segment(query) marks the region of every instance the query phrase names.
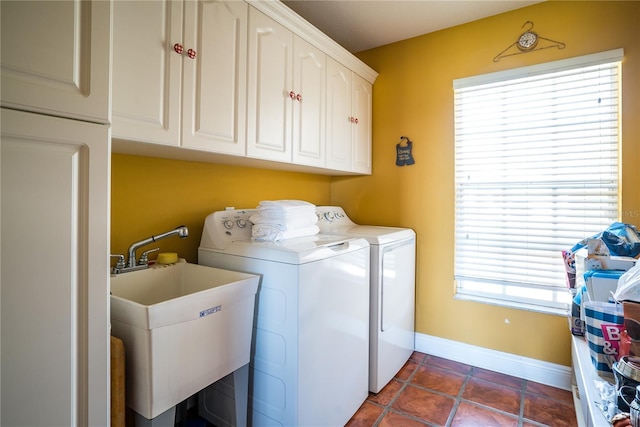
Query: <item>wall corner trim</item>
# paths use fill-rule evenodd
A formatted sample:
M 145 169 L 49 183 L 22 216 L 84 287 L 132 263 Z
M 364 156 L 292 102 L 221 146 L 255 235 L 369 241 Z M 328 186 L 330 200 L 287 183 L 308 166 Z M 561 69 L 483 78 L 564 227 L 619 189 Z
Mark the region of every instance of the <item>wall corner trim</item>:
M 416 351 L 497 372 L 555 387 L 566 390 L 571 391 L 571 380 L 572 372 L 570 367 L 508 353 L 498 351 L 420 333 L 416 333 L 414 346 Z

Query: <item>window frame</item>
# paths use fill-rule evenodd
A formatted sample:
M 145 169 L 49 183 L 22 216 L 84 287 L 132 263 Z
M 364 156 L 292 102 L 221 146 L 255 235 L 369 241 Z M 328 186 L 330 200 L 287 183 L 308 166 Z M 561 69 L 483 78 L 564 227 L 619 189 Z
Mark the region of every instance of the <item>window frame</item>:
M 454 95 L 454 102 L 456 106 L 456 114 L 454 118 L 455 140 L 456 150 L 458 145 L 457 91 L 476 86 L 491 84 L 497 84 L 523 78 L 541 76 L 569 70 L 611 63 L 618 63 L 617 114 L 617 157 L 616 218 L 610 218 L 610 222 L 619 220 L 620 187 L 620 148 L 622 120 L 621 116 L 622 106 L 622 94 L 620 89 L 622 76 L 621 65 L 623 58 L 623 49 L 616 49 L 603 52 L 492 73 L 458 79 L 453 81 Z M 508 295 L 510 291 L 518 288 L 514 283 L 502 284 L 497 281 L 490 282 L 497 292 L 483 292 L 485 285 L 471 286 L 471 282 L 482 283 L 484 279 L 472 280 L 466 279 L 470 286 L 466 287 L 461 284 L 458 272 L 458 234 L 454 236 L 454 278 L 455 298 L 480 302 L 520 309 L 560 315 L 566 315 L 570 302 L 569 292 L 566 287 L 542 285 L 521 285 L 526 289 L 534 289 L 541 288 L 543 292 L 550 292 L 554 295 L 546 296 L 538 301 L 534 299 Z M 459 212 L 458 199 L 459 193 L 458 172 L 459 162 L 457 150 L 454 155 L 455 185 L 454 189 L 456 214 L 454 222 L 454 226 L 458 229 L 458 216 Z M 574 243 L 589 235 L 576 235 L 574 241 L 565 248 L 569 249 Z M 558 250 L 558 261 L 562 262 L 561 252 Z M 547 298 L 547 302 L 542 301 Z

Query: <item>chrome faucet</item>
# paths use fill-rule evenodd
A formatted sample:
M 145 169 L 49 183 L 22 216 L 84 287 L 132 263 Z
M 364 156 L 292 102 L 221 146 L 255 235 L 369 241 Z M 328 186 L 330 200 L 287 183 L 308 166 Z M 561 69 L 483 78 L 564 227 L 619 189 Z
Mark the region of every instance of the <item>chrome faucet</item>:
M 128 259 L 125 264 L 125 257 L 121 254 L 111 255 L 111 257 L 119 258 L 116 265 L 112 270 L 112 274 L 116 274 L 143 269 L 148 267 L 147 260 L 148 262 L 147 254 L 158 250 L 159 248 L 151 249 L 143 252 L 139 262 L 136 259 L 136 253 L 138 249 L 149 244 L 174 235 L 184 238 L 188 237 L 188 230 L 186 226 L 182 225 L 174 229 L 158 235 L 153 236 L 132 244 L 128 250 Z
M 181 238 L 186 238 L 188 235 L 188 230 L 186 226 L 182 225 L 173 230 L 171 230 L 161 234 L 147 238 L 138 242 L 133 243 L 128 250 L 128 257 L 127 268 L 135 267 L 138 265 L 136 261 L 136 251 L 140 248 L 149 244 L 168 237 L 175 235 L 179 236 Z

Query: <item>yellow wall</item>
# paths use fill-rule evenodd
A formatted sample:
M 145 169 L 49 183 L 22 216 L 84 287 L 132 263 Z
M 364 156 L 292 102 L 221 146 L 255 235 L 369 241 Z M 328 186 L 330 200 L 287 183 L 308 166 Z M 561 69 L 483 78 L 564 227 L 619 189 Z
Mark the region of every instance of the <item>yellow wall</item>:
M 204 219 L 208 213 L 228 206 L 255 207 L 260 200 L 293 198 L 304 199 L 316 204 L 341 204 L 357 223 L 403 226 L 416 229 L 418 237 L 416 326 L 418 332 L 564 365 L 570 365 L 568 325 L 565 318 L 454 300 L 453 273 L 453 148 L 452 79 L 623 47 L 625 51 L 623 79 L 622 211 L 631 213 L 622 220 L 640 225 L 634 214 L 640 212 L 640 120 L 640 68 L 639 31 L 640 2 L 546 2 L 515 11 L 368 51 L 358 55 L 380 74 L 374 86 L 373 175 L 368 177 L 342 178 L 122 155 L 112 156 L 112 253 L 123 253 L 132 242 L 183 224 L 189 227 L 192 236 L 185 240 L 171 238 L 160 242 L 161 251 L 175 251 L 195 263 Z M 567 43 L 564 50 L 548 49 L 493 61 L 494 56 L 514 42 L 526 20 L 535 22 L 534 30 L 542 36 Z M 403 134 L 413 139 L 416 166 L 395 167 L 395 145 Z
M 356 222 L 385 225 L 390 224 L 415 228 L 418 238 L 416 327 L 418 332 L 564 365 L 570 365 L 570 337 L 566 318 L 521 311 L 454 299 L 453 266 L 454 206 L 453 94 L 452 83 L 454 79 L 624 47 L 623 76 L 622 197 L 621 220 L 639 225 L 640 201 L 640 103 L 640 2 L 553 2 L 538 4 L 478 21 L 364 52 L 357 55 L 380 74 L 374 86 L 373 137 L 373 176 L 335 179 L 332 192 L 333 203 L 344 206 Z M 525 21 L 532 21 L 539 36 L 567 43 L 564 49 L 551 48 L 508 57 L 494 63 L 493 58 L 516 40 Z M 401 135 L 408 135 L 414 143 L 415 166 L 395 167 L 395 146 Z
M 294 199 L 304 199 L 318 205 L 330 203 L 330 177 L 310 174 L 272 171 L 252 168 L 163 159 L 117 154 L 112 154 L 111 254 L 125 253 L 131 243 L 185 224 L 189 229 L 190 235 L 185 240 L 173 237 L 157 242 L 162 252 L 175 252 L 190 262 L 197 262 L 197 251 L 200 241 L 205 217 L 212 212 L 231 206 L 238 208 L 255 208 L 261 200 Z M 150 249 L 156 246 L 150 245 L 144 249 Z

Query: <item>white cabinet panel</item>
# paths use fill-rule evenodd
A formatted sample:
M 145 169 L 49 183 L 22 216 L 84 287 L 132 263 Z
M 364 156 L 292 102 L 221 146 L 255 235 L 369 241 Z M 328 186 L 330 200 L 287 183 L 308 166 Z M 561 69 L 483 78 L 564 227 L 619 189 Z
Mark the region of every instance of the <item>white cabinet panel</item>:
M 351 71 L 332 59 L 328 59 L 327 64 L 327 140 L 326 144 L 327 148 L 327 167 L 342 170 L 350 170 L 353 156 L 351 140 L 352 136 L 351 109 Z
M 248 4 L 236 1 L 191 1 L 115 1 L 114 29 L 113 136 L 120 139 L 179 147 L 193 148 L 218 153 L 244 155 L 245 151 L 247 16 Z
M 187 46 L 194 46 L 198 54 L 194 60 L 184 59 L 183 109 L 183 122 L 182 143 L 184 147 L 195 148 L 223 153 L 241 155 L 245 155 L 246 107 L 246 76 L 247 22 L 248 4 L 237 1 L 187 1 L 185 5 L 185 42 Z
M 352 113 L 355 119 L 352 128 L 353 159 L 351 171 L 356 172 L 371 174 L 372 141 L 372 85 L 361 77 L 354 73 L 352 76 Z
M 295 35 L 283 26 L 253 8 L 250 12 L 250 20 L 247 153 L 251 157 L 303 165 L 325 167 L 325 137 L 326 55 L 319 49 Z
M 251 7 L 249 14 L 249 46 L 247 155 L 251 157 L 287 162 L 291 160 L 291 117 L 290 110 L 293 100 L 290 94 L 293 89 L 292 77 L 293 32 Z
M 2 106 L 17 109 L 102 123 L 107 123 L 110 119 L 109 90 L 110 84 L 109 65 L 111 46 L 110 32 L 111 24 L 111 3 L 106 1 L 4 1 L 0 2 L 1 24 L 1 80 Z
M 2 109 L 1 174 L 1 299 L 2 331 L 1 335 L 2 397 L 1 425 L 106 425 L 109 421 L 109 336 L 108 271 L 109 159 L 109 131 L 106 126 L 53 117 Z
M 325 119 L 326 113 L 325 109 L 326 87 L 326 55 L 321 51 L 298 37 L 294 37 L 293 76 L 295 98 L 292 103 L 293 109 L 293 134 L 292 161 L 297 164 L 324 167 L 325 163 Z
M 327 66 L 327 167 L 346 171 L 369 174 L 371 173 L 372 112 L 372 85 L 364 79 L 333 59 L 328 58 Z
M 113 137 L 178 146 L 180 133 L 180 105 L 182 70 L 182 56 L 174 51 L 173 46 L 177 43 L 182 44 L 182 2 L 168 1 L 115 1 L 114 7 L 113 102 Z

